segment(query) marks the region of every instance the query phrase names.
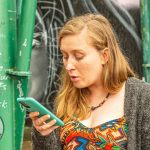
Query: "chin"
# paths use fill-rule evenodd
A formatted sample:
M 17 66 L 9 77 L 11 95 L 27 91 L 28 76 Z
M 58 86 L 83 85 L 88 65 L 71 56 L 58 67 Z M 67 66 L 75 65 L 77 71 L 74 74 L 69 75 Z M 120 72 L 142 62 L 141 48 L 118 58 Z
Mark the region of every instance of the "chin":
M 79 84 L 73 84 L 75 87 L 79 89 L 86 88 L 87 86 Z

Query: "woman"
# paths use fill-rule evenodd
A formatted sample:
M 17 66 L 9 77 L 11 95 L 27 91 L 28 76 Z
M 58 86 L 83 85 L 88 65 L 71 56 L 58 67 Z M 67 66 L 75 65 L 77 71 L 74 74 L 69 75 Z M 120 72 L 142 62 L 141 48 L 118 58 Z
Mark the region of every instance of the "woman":
M 48 114 L 38 119 L 37 117 L 40 113 L 36 112 L 30 113 L 30 118 L 32 119 L 34 128 L 32 133 L 33 147 L 36 150 L 65 149 L 74 150 L 100 150 L 104 149 L 108 150 L 115 149 L 142 150 L 148 150 L 150 146 L 150 86 L 142 81 L 135 78 L 133 72 L 121 51 L 111 26 L 107 19 L 104 16 L 96 14 L 87 14 L 82 16 L 76 17 L 66 23 L 59 33 L 59 45 L 63 58 L 64 68 L 62 72 L 62 82 L 55 103 L 55 109 L 56 115 L 64 121 L 65 125 L 64 127 L 58 128 L 55 124 L 55 119 L 45 124 L 45 121 L 49 118 Z M 58 136 L 57 141 L 54 136 Z

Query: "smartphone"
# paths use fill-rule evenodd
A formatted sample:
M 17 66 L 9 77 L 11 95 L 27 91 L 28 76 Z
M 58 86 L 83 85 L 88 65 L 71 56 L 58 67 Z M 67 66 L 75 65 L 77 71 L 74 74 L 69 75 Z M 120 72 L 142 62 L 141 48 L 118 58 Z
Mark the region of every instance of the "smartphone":
M 37 117 L 40 117 L 44 115 L 48 115 L 46 114 L 50 115 L 50 120 L 56 119 L 54 120 L 56 120 L 56 124 L 54 125 L 59 126 L 64 126 L 64 122 L 56 116 L 41 104 L 36 100 L 34 98 L 30 97 L 20 97 L 22 98 L 17 98 L 17 101 L 26 108 L 26 111 L 31 112 L 33 112 L 38 111 L 40 115 Z

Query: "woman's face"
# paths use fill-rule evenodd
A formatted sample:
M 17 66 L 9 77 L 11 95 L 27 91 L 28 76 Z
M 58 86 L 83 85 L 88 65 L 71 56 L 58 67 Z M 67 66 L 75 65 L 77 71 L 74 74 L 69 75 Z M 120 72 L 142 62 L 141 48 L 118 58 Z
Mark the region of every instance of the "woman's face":
M 90 42 L 89 38 L 87 38 L 86 31 L 83 30 L 80 34 L 66 36 L 61 39 L 60 48 L 63 56 L 63 60 L 64 66 L 66 70 L 69 75 L 72 82 L 73 82 L 74 86 L 78 88 L 82 88 L 94 86 L 100 86 L 101 84 L 101 80 L 102 64 L 104 64 L 103 58 L 103 54 L 92 46 L 89 42 Z

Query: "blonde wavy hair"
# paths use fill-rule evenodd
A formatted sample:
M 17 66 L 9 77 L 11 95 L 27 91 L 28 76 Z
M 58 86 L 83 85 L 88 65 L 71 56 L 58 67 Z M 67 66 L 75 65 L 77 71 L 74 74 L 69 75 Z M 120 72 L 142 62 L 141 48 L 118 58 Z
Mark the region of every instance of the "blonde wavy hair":
M 134 76 L 134 73 L 130 67 L 125 57 L 122 53 L 115 35 L 113 31 L 112 27 L 108 20 L 103 16 L 99 14 L 86 14 L 81 16 L 75 17 L 68 21 L 61 29 L 59 33 L 59 46 L 61 43 L 61 39 L 66 36 L 70 35 L 74 35 L 78 34 L 86 27 L 87 34 L 89 38 L 90 38 L 92 42 L 90 43 L 99 51 L 100 51 L 106 48 L 108 49 L 109 58 L 107 63 L 104 65 L 102 73 L 102 83 L 104 88 L 110 93 L 117 93 L 120 89 L 125 81 L 126 81 L 128 77 L 130 77 Z M 81 89 L 75 88 L 69 76 L 64 68 L 62 69 L 61 78 L 61 82 L 57 97 L 56 96 L 55 107 L 57 116 L 64 120 L 64 121 L 68 121 L 74 117 L 78 118 L 80 120 L 87 118 L 90 114 L 87 102 L 86 92 L 87 92 L 86 88 Z

